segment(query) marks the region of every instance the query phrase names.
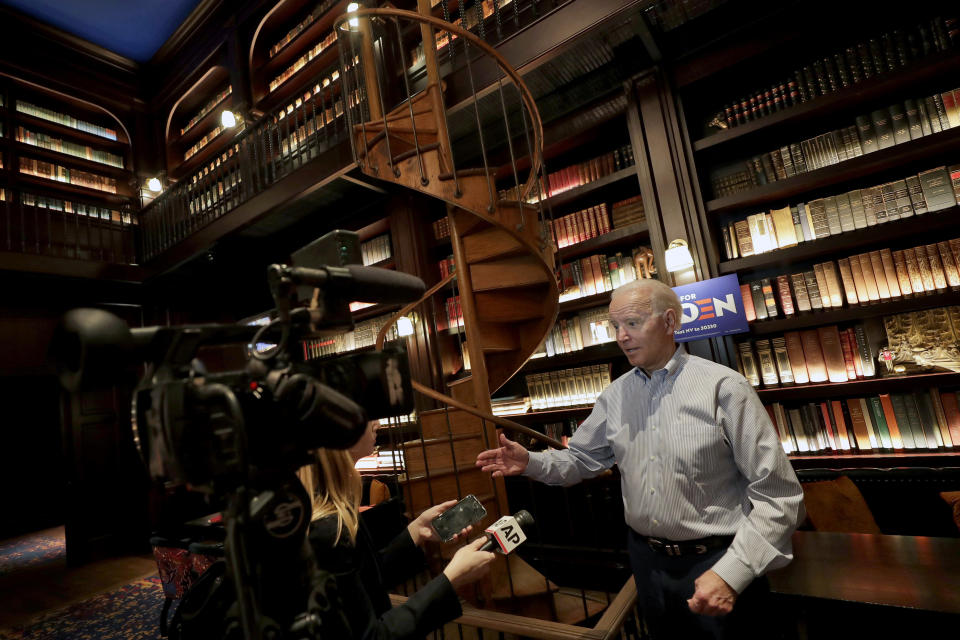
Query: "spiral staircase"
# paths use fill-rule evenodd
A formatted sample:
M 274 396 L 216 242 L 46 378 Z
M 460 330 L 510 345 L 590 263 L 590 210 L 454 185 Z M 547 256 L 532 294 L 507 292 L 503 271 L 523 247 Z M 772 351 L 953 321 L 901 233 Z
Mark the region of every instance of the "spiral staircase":
M 478 452 L 497 445 L 495 425 L 519 426 L 491 415 L 490 396 L 519 371 L 553 327 L 559 307 L 554 244 L 539 201 L 538 188 L 541 176 L 542 126 L 533 98 L 517 72 L 491 47 L 468 31 L 429 15 L 429 0 L 420 0 L 419 13 L 386 8 L 361 10 L 341 17 L 337 25 L 352 25 L 353 37 L 340 37 L 341 58 L 355 61 L 345 81 L 366 97 L 367 119 L 352 123 L 354 159 L 365 174 L 446 202 L 471 374 L 452 381 L 445 395 L 414 380 L 413 388 L 438 402 L 443 408 L 420 413 L 421 438 L 403 443 L 406 472 L 404 489 L 407 506 L 414 514 L 442 501 L 474 493 L 485 505 L 489 514 L 482 527 L 509 511 L 503 479 L 493 479 L 473 466 Z M 469 74 L 478 60 L 496 65 L 509 160 L 507 169 L 514 178 L 513 199 L 500 198 L 484 140 L 477 95 L 473 95 L 481 166 L 458 167 L 452 149 L 439 62 L 434 47 L 422 46 L 425 83 L 417 91 L 411 90 L 400 25 L 418 26 L 423 43 L 435 43 L 438 31 L 447 42 L 462 42 Z M 573 623 L 604 608 L 583 607 L 582 598 L 559 594 L 558 587 L 515 555 L 499 558 L 490 581 L 474 592 L 460 594 L 483 607 L 550 620 Z M 389 70 L 390 52 L 398 50 L 405 94 L 387 109 L 384 95 L 397 88 L 398 72 Z M 515 91 L 523 130 L 512 130 L 503 91 Z M 514 139 L 525 143 L 524 154 L 530 165 L 524 180 L 519 173 Z M 392 48 L 384 39 L 396 32 L 400 48 Z M 450 276 L 426 293 L 425 300 L 451 280 Z M 417 302 L 398 312 L 397 317 L 416 306 Z

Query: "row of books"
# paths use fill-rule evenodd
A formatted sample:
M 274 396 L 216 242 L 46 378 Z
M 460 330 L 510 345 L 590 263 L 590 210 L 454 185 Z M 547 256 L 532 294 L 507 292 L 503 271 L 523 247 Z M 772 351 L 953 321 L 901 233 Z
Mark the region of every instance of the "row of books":
M 544 178 L 544 183 L 541 187 L 541 192 L 550 197 L 590 183 L 628 167 L 634 164 L 632 145 L 625 145 L 608 153 L 547 174 Z M 522 186 L 499 190 L 498 195 L 501 200 L 518 200 Z M 539 194 L 531 193 L 528 198 L 528 202 L 536 202 Z
M 391 316 L 387 314 L 356 323 L 352 331 L 332 336 L 302 340 L 304 359 L 308 360 L 352 351 L 375 345 L 377 333 L 387 324 Z M 397 328 L 395 324 L 388 331 L 385 338 L 388 341 L 398 339 Z
M 232 85 L 228 85 L 225 89 L 220 92 L 203 106 L 200 111 L 191 118 L 180 130 L 180 135 L 182 135 L 192 128 L 198 122 L 211 112 L 218 105 L 232 93 Z
M 269 92 L 274 91 L 296 73 L 304 67 L 311 61 L 337 42 L 337 30 L 330 30 L 321 41 L 317 43 L 272 80 L 269 83 Z
M 212 208 L 221 204 L 225 197 L 237 194 L 237 189 L 242 182 L 242 177 L 239 171 L 216 171 L 233 158 L 239 150 L 239 144 L 235 143 L 214 158 L 191 176 L 189 181 L 190 187 L 188 192 L 189 200 L 188 210 L 193 215 L 200 215 Z
M 314 106 L 311 110 L 317 115 L 308 117 L 306 113 L 301 114 L 303 123 L 291 130 L 289 134 L 281 138 L 279 146 L 281 153 L 285 155 L 299 152 L 307 147 L 311 136 L 316 136 L 330 132 L 326 128 L 335 123 L 337 119 L 344 115 L 344 102 L 339 96 L 325 108 Z M 354 90 L 347 93 L 347 104 L 352 107 L 359 103 L 362 93 L 358 90 Z M 286 133 L 285 129 L 280 129 L 280 133 Z
M 457 3 L 459 11 L 450 13 L 449 21 L 455 25 L 467 30 L 471 30 L 490 17 L 494 15 L 495 11 L 504 11 L 506 6 L 512 4 L 513 0 L 484 0 L 476 2 L 468 8 L 464 8 L 462 3 Z M 435 46 L 438 51 L 457 38 L 456 34 L 443 30 L 435 30 Z M 416 50 L 412 55 L 414 61 L 418 58 Z M 445 14 L 443 19 L 447 20 L 449 16 Z M 422 52 L 418 56 L 422 58 Z
M 726 259 L 735 259 L 793 246 L 797 244 L 953 207 L 960 201 L 960 165 L 936 167 L 902 179 L 862 189 L 855 189 L 848 192 L 750 215 L 721 225 L 721 235 Z
M 496 398 L 491 399 L 491 411 L 493 415 L 498 416 L 520 415 L 529 412 L 531 407 L 531 402 L 529 397 L 525 396 L 508 396 L 504 397 Z
M 392 246 L 390 234 L 388 233 L 373 238 L 365 242 L 361 243 L 360 247 L 362 258 L 362 264 L 368 266 L 384 261 L 392 257 Z
M 124 164 L 123 158 L 116 154 L 53 137 L 43 133 L 34 132 L 18 126 L 16 133 L 16 140 L 22 143 L 80 158 L 116 167 L 123 168 Z
M 575 418 L 569 418 L 563 421 L 554 422 L 542 424 L 537 427 L 544 435 L 560 442 L 566 447 L 570 439 L 580 426 L 581 422 Z M 529 435 L 517 433 L 515 440 L 529 450 L 536 451 L 552 448 L 541 441 Z
M 379 449 L 372 454 L 358 459 L 354 467 L 359 471 L 400 471 L 404 469 L 404 453 L 400 450 L 381 450 Z
M 453 255 L 449 255 L 449 256 L 438 262 L 441 278 L 445 278 L 456 271 L 455 259 L 454 259 Z
M 267 57 L 272 58 L 290 42 L 300 34 L 306 28 L 330 9 L 338 0 L 324 0 L 301 21 L 292 28 L 269 49 Z
M 927 450 L 940 451 L 960 445 L 960 410 L 956 391 L 931 388 L 925 392 L 899 393 L 805 403 L 798 406 L 786 407 L 780 403 L 773 403 L 765 407 L 777 431 L 784 450 L 789 454 L 836 452 L 873 452 L 915 450 Z
M 620 228 L 632 224 L 646 221 L 644 206 L 642 196 L 638 195 L 613 203 L 611 210 L 612 225 L 614 229 Z
M 845 303 L 849 306 L 863 306 L 930 293 L 960 289 L 960 238 L 896 251 L 883 249 L 855 255 L 837 260 L 814 264 L 812 269 L 741 284 L 741 292 L 748 322 L 781 317 L 789 318 L 799 313 L 843 308 Z
M 438 240 L 450 237 L 450 229 L 448 217 L 444 217 L 432 222 L 431 226 L 434 239 Z
M 738 369 L 754 388 L 762 386 L 767 388 L 828 382 L 835 383 L 874 377 L 877 372 L 872 348 L 863 326 L 859 324 L 842 330 L 836 325 L 832 325 L 798 331 L 787 332 L 782 336 L 738 343 Z
M 112 140 L 117 141 L 117 132 L 113 129 L 94 124 L 53 110 L 35 105 L 21 100 L 16 100 L 16 110 L 27 115 L 49 121 L 64 126 Z
M 537 411 L 561 407 L 590 406 L 611 382 L 611 365 L 608 363 L 526 375 L 526 382 L 533 411 Z
M 601 203 L 556 219 L 552 221 L 553 232 L 559 248 L 573 245 L 609 232 L 611 229 L 608 211 L 606 203 Z
M 546 337 L 542 345 L 532 357 L 536 357 L 541 353 L 548 357 L 579 351 L 589 347 L 611 342 L 616 339 L 615 333 L 610 323 L 609 313 L 607 307 L 600 307 L 583 311 L 576 315 L 558 319 L 551 331 Z
M 657 271 L 653 266 L 653 253 L 649 248 L 641 246 L 632 250 L 630 259 L 621 252 L 611 255 L 596 254 L 566 263 L 561 265 L 561 293 L 559 298 L 561 302 L 613 290 L 621 285 L 639 278 L 652 278 Z
M 723 112 L 723 120 L 730 128 L 758 119 L 794 105 L 809 101 L 883 74 L 901 69 L 911 62 L 952 48 L 956 43 L 956 18 L 937 17 L 905 29 L 897 29 L 846 47 L 822 58 L 810 61 L 795 70 L 788 79 L 774 82 L 771 86 L 751 93 L 726 105 Z
M 437 318 L 437 331 L 444 331 L 465 326 L 460 299 L 460 295 L 455 296 L 449 297 L 445 300 L 443 315 Z
M 128 211 L 121 211 L 43 196 L 36 196 L 32 194 L 21 193 L 21 201 L 24 205 L 105 220 L 126 225 L 138 224 L 138 219 Z
M 228 128 L 224 124 L 220 123 L 184 152 L 184 161 L 188 160 L 204 148 Z M 244 126 L 243 116 L 239 114 L 235 114 L 236 124 L 233 128 L 236 134 L 244 130 Z
M 19 171 L 25 174 L 66 183 L 115 194 L 117 190 L 117 183 L 116 179 L 58 165 L 51 163 L 30 158 L 19 157 Z
M 918 100 L 911 99 L 855 118 L 855 124 L 782 147 L 747 160 L 743 169 L 727 174 L 717 173 L 712 178 L 715 196 L 720 197 L 749 190 L 757 186 L 791 178 L 810 171 L 837 164 L 856 157 L 943 131 L 960 125 L 960 90 L 951 90 Z

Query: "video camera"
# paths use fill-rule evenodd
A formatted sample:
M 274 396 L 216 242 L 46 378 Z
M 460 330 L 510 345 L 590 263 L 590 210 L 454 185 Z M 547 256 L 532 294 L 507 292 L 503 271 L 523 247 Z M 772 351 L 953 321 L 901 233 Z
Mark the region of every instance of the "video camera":
M 177 483 L 228 500 L 226 516 L 228 573 L 238 593 L 237 620 L 245 637 L 341 637 L 328 631 L 335 596 L 329 574 L 315 567 L 306 536 L 312 510 L 311 501 L 293 472 L 311 460 L 308 452 L 319 447 L 345 450 L 361 437 L 369 420 L 404 415 L 414 409 L 405 349 L 394 345 L 381 351 L 345 355 L 318 362 L 307 362 L 300 341 L 353 329 L 349 302 L 405 303 L 420 299 L 426 287 L 419 277 L 360 264 L 359 239 L 355 233 L 337 230 L 292 254 L 293 266 L 273 263 L 266 272 L 276 310 L 264 326 L 206 324 L 131 329 L 115 315 L 96 309 L 76 309 L 66 313 L 52 345 L 62 385 L 71 392 L 112 379 L 129 364 L 143 362 L 147 368 L 134 393 L 133 437 L 153 480 Z M 211 373 L 199 356 L 204 347 L 233 344 L 245 349 L 246 365 L 241 370 Z

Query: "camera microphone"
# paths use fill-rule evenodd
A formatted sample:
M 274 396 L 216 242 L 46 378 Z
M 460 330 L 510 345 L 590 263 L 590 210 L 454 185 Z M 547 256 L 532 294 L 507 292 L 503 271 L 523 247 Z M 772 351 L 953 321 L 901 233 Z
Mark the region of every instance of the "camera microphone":
M 327 266 L 319 268 L 297 267 L 286 267 L 286 274 L 296 285 L 323 288 L 328 292 L 335 292 L 341 295 L 349 293 L 349 299 L 361 302 L 374 302 L 390 304 L 417 301 L 427 289 L 421 279 L 409 274 L 381 268 L 350 264 L 343 266 Z
M 503 516 L 487 528 L 485 532 L 488 536 L 488 540 L 479 550 L 484 551 L 493 551 L 498 550 L 505 555 L 509 554 L 527 539 L 522 527 L 528 528 L 534 524 L 534 517 L 527 510 L 521 510 L 512 516 Z

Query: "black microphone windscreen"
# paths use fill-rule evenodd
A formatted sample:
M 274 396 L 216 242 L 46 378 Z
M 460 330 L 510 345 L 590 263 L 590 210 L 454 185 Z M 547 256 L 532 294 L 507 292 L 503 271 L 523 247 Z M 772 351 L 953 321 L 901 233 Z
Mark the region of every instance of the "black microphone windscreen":
M 514 518 L 516 519 L 518 524 L 522 529 L 526 531 L 528 527 L 534 524 L 534 519 L 532 515 L 526 510 L 521 510 L 514 514 Z
M 352 295 L 349 299 L 364 302 L 377 302 L 391 304 L 417 301 L 422 296 L 426 289 L 424 282 L 419 278 L 409 274 L 381 268 L 356 265 L 346 265 L 352 277 Z

